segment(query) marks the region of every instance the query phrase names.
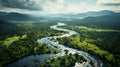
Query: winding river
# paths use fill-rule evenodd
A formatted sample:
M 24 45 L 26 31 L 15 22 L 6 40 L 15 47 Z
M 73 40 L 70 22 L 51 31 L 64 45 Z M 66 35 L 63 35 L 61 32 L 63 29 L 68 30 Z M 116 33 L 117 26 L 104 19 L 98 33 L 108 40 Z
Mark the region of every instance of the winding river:
M 74 67 L 94 67 L 90 64 L 92 63 L 94 66 L 95 67 L 104 67 L 103 63 L 99 60 L 95 58 L 87 53 L 79 50 L 67 47 L 61 44 L 60 45 L 58 41 L 56 42 L 52 41 L 53 37 L 54 39 L 58 38 L 67 37 L 78 34 L 76 31 L 66 29 L 58 28 L 58 26 L 65 26 L 66 24 L 58 22 L 58 24 L 56 25 L 50 26 L 51 29 L 57 30 L 61 31 L 68 32 L 68 33 L 58 36 L 55 36 L 45 37 L 37 40 L 37 42 L 42 43 L 48 44 L 46 45 L 51 48 L 56 49 L 61 52 L 57 53 L 58 54 L 44 54 L 40 55 L 30 56 L 24 58 L 12 63 L 7 65 L 7 67 L 21 67 L 25 66 L 30 67 L 38 67 L 40 62 L 43 62 L 44 64 L 45 59 L 50 58 L 55 58 L 63 56 L 67 54 L 71 54 L 69 53 L 81 55 L 88 61 L 86 62 L 84 62 L 80 63 L 76 62 Z M 34 61 L 31 61 L 35 59 L 39 61 L 37 62 L 32 62 Z M 67 50 L 68 52 L 66 53 L 65 51 Z

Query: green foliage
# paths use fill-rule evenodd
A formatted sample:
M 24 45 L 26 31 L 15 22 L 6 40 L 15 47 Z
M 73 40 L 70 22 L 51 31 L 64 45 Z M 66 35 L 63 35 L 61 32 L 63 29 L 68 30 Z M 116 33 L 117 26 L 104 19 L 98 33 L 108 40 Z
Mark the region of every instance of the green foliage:
M 5 21 L 0 20 L 0 40 L 6 40 L 4 39 L 12 36 L 16 36 L 19 35 L 19 36 L 23 35 L 22 29 L 23 31 L 24 29 L 23 28 L 16 25 L 12 23 Z
M 109 19 L 104 17 L 99 17 L 97 18 L 88 18 L 81 20 L 75 20 L 67 22 L 67 23 L 77 25 L 83 25 L 81 26 L 69 26 L 66 28 L 70 29 L 77 31 L 80 35 L 76 35 L 69 37 L 58 39 L 60 42 L 61 43 L 67 46 L 81 50 L 85 51 L 97 57 L 102 59 L 103 61 L 107 63 L 108 67 L 116 67 L 120 66 L 120 31 L 119 33 L 120 26 L 118 20 L 115 20 L 120 18 L 117 17 L 116 19 L 113 17 L 109 17 L 113 19 Z M 59 35 L 65 33 L 65 32 L 53 30 L 48 27 L 56 23 L 51 23 L 54 21 L 49 21 L 50 23 L 31 23 L 33 22 L 27 23 L 17 23 L 13 24 L 8 22 L 2 21 L 0 21 L 0 41 L 5 41 L 3 42 L 0 42 L 0 66 L 19 59 L 29 55 L 36 55 L 46 53 L 57 53 L 58 51 L 48 48 L 45 44 L 37 43 L 36 40 L 43 37 L 50 36 Z M 76 58 L 76 55 L 69 55 L 58 58 L 45 60 L 47 65 L 41 64 L 40 67 L 47 67 L 45 66 L 52 67 L 60 67 L 68 66 L 66 67 L 74 66 L 74 65 L 76 61 L 81 62 L 86 60 L 81 56 L 80 56 Z M 10 45 L 8 46 L 4 45 L 4 42 Z M 14 39 L 14 36 L 18 36 L 17 38 L 15 37 Z M 77 59 L 82 59 L 82 61 L 81 61 Z M 100 19 L 98 18 L 102 18 L 102 20 Z M 117 30 L 112 30 L 115 29 Z M 57 18 L 56 20 L 58 20 Z M 54 22 L 56 22 L 55 20 Z M 65 28 L 67 27 L 63 27 Z M 99 22 L 101 23 L 98 23 Z M 106 29 L 103 29 L 104 28 Z
M 120 41 L 118 40 L 120 40 L 119 36 L 120 38 L 120 34 L 119 30 L 105 29 L 100 29 L 85 27 L 85 28 L 82 26 L 83 27 L 79 26 L 66 26 L 68 27 L 63 27 L 61 28 L 66 28 L 71 29 L 76 31 L 81 35 L 77 35 L 76 37 L 76 35 L 69 37 L 62 38 L 56 39 L 60 41 L 60 43 L 70 47 L 82 50 L 87 52 L 93 55 L 95 55 L 100 58 L 104 61 L 108 63 L 107 64 L 108 66 L 112 66 L 116 67 L 116 66 L 120 65 L 120 63 L 117 61 L 120 61 L 119 57 L 120 58 L 118 55 L 120 55 Z
M 82 56 L 77 54 L 73 55 L 74 54 L 68 54 L 70 55 L 65 55 L 65 56 L 51 59 L 47 59 L 46 62 L 46 64 L 40 64 L 40 67 L 42 66 L 45 67 L 73 67 L 74 66 L 76 62 L 83 63 L 81 62 L 86 62 L 86 59 Z
M 4 43 L 0 42 L 0 66 L 2 66 L 6 64 L 14 61 L 29 55 L 36 55 L 48 53 L 55 53 L 59 52 L 55 50 L 50 48 L 47 46 L 46 45 L 46 44 L 37 43 L 37 39 L 47 36 L 59 35 L 64 33 L 64 32 L 53 30 L 48 27 L 54 24 L 52 23 L 16 23 L 16 25 L 23 28 L 25 30 L 20 31 L 23 33 L 20 34 L 19 32 L 20 35 L 17 34 L 18 36 L 15 36 L 16 34 L 12 34 L 13 36 L 9 36 L 5 37 L 2 41 L 6 42 L 7 41 L 11 41 L 13 42 L 9 43 L 9 46 L 4 45 Z M 13 32 L 12 29 L 11 32 Z M 16 32 L 18 32 L 17 30 Z
M 17 36 L 9 37 L 4 40 L 0 41 L 1 44 L 8 46 L 15 41 L 20 40 L 18 39 L 23 39 L 27 37 L 27 35 L 23 35 L 20 37 L 21 36 Z

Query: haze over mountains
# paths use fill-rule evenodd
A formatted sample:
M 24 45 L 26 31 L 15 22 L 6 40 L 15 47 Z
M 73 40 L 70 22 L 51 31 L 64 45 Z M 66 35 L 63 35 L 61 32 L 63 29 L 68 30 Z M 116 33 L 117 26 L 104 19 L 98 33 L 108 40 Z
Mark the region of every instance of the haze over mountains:
M 15 13 L 11 12 L 13 13 L 0 12 L 0 18 L 1 20 L 14 21 L 32 21 L 37 20 L 42 18 L 39 17 L 34 17 L 28 14 L 23 14 Z
M 114 15 L 118 15 L 119 17 L 120 13 L 116 13 L 112 11 L 104 10 L 102 11 L 95 12 L 93 11 L 85 13 L 73 14 L 53 14 L 38 16 L 39 17 L 35 16 L 34 16 L 27 14 L 23 14 L 15 13 L 11 12 L 13 13 L 0 12 L 0 19 L 2 20 L 15 21 L 33 21 L 38 20 L 39 22 L 42 18 L 43 19 L 47 17 L 58 18 L 74 18 L 81 19 L 89 17 L 96 17 L 109 15 L 113 16 Z
M 81 25 L 92 26 L 92 27 L 96 26 L 106 28 L 106 27 L 112 29 L 120 29 L 120 13 L 116 13 L 112 11 L 104 10 L 103 11 L 93 12 L 93 11 L 85 13 L 73 14 L 56 14 L 46 15 L 38 16 L 34 16 L 27 14 L 23 14 L 15 13 L 11 12 L 13 13 L 0 12 L 0 20 L 7 21 L 40 21 L 45 20 L 51 22 L 57 22 L 61 21 L 62 22 L 76 24 Z
M 98 12 L 92 11 L 85 13 L 72 14 L 58 14 L 55 16 L 63 17 L 63 16 L 67 18 L 77 18 L 82 19 L 88 17 L 95 17 L 108 15 L 118 14 L 112 11 L 107 10 L 103 10 L 101 11 L 96 11 Z
M 16 35 L 20 34 L 21 30 L 23 30 L 23 29 L 15 24 L 5 21 L 0 20 L 0 30 L 1 34 L 0 32 L 0 37 L 2 36 L 6 36 L 5 37 L 9 35 L 12 36 L 14 34 L 18 34 Z M 4 38 L 0 38 L 0 41 L 1 39 L 5 39 Z M 16 33 L 16 31 L 17 31 L 17 32 Z

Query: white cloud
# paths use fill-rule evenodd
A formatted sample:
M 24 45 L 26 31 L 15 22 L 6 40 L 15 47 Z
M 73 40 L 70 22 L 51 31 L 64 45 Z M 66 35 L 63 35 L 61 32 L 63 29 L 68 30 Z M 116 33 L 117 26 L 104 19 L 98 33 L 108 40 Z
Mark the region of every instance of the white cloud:
M 75 4 L 67 3 L 63 2 L 66 0 L 58 0 L 57 3 L 51 3 L 53 4 L 49 3 L 43 6 L 44 7 L 42 13 L 46 13 L 50 14 L 50 13 L 54 14 L 63 13 L 81 13 L 91 11 L 107 10 L 112 10 L 113 11 L 120 12 L 120 6 L 108 6 L 102 5 L 100 4 L 104 2 L 105 3 L 113 3 L 113 2 L 114 1 L 114 3 L 116 3 L 119 1 L 117 0 L 115 1 L 113 0 L 108 0 L 110 1 L 106 0 L 98 0 L 96 4 L 90 4 L 87 2 L 82 2 Z
M 40 4 L 38 4 L 38 1 L 40 0 L 0 0 L 0 6 L 4 7 L 5 8 L 9 8 L 20 9 L 33 10 L 42 10 L 42 8 Z M 38 6 L 39 6 L 39 7 L 38 8 Z
M 120 0 L 97 0 L 98 3 L 102 4 L 113 3 L 120 3 Z
M 59 3 L 49 4 L 51 3 L 44 5 L 46 6 L 42 6 L 44 7 L 42 13 L 47 14 L 45 13 L 52 14 L 65 13 L 73 13 L 73 14 L 77 13 L 81 13 L 85 12 L 92 11 L 104 10 L 102 7 L 96 4 L 97 5 L 91 5 L 85 2 L 81 2 L 83 3 L 75 4 L 69 4 L 63 3 Z
M 58 3 L 64 3 L 64 0 L 57 0 Z
M 65 0 L 34 0 L 35 2 L 35 3 L 39 5 L 36 7 L 42 7 L 42 10 L 38 11 L 34 11 L 21 9 L 13 8 L 5 8 L 1 10 L 1 7 L 0 10 L 1 11 L 15 12 L 19 12 L 20 14 L 20 12 L 25 13 L 31 13 L 35 14 L 33 13 L 40 14 L 51 14 L 66 13 L 81 13 L 91 11 L 107 10 L 112 10 L 113 11 L 120 12 L 120 6 L 110 6 L 102 5 L 104 2 L 104 4 L 109 3 L 120 3 L 120 0 L 97 0 L 97 3 L 95 4 L 91 4 L 88 2 L 82 2 L 75 4 L 74 4 L 67 2 L 67 4 Z M 33 0 L 29 0 L 29 1 L 33 1 Z
M 97 0 L 97 4 L 101 7 L 98 8 L 106 10 L 111 10 L 116 12 L 120 12 L 120 0 Z

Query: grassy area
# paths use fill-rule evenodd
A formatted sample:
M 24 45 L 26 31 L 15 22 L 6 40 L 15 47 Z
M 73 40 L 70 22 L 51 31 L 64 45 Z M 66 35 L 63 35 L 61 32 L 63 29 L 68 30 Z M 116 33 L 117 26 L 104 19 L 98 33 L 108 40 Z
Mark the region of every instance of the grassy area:
M 8 46 L 15 41 L 18 41 L 19 39 L 23 39 L 27 37 L 27 35 L 23 35 L 20 37 L 21 36 L 17 36 L 9 37 L 2 41 L 0 41 L 2 44 Z
M 65 26 L 67 27 L 62 26 L 60 27 L 64 28 L 77 29 L 78 29 L 84 32 L 86 31 L 95 32 L 118 32 L 119 34 L 120 30 L 110 29 L 105 29 L 95 28 L 84 26 L 78 26 L 72 25 L 70 26 Z
M 75 26 L 75 28 L 82 29 L 84 29 L 90 31 L 103 32 L 120 32 L 120 30 L 107 29 L 102 29 L 92 28 L 84 26 Z
M 81 42 L 80 40 L 80 36 L 78 35 L 74 35 L 74 36 L 57 39 L 61 42 L 60 43 L 67 45 L 65 46 L 67 46 L 71 47 L 82 50 L 88 52 L 92 54 L 94 54 L 100 57 L 100 58 L 104 58 L 110 62 L 114 60 L 114 58 L 113 54 L 112 54 L 107 51 L 100 49 L 99 47 L 94 44 L 88 43 L 85 41 Z
M 23 39 L 27 37 L 27 35 L 22 35 L 20 39 Z

